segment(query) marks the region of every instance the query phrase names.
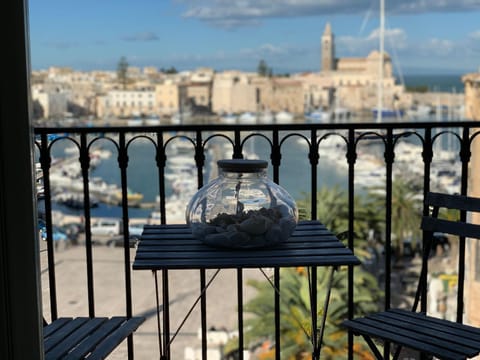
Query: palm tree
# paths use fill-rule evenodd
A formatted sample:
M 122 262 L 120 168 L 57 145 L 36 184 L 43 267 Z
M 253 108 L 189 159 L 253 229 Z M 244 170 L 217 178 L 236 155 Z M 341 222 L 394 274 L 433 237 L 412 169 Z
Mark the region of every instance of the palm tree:
M 129 64 L 128 63 L 126 57 L 122 56 L 119 61 L 117 65 L 117 78 L 118 80 L 122 85 L 123 90 L 125 90 L 128 82 L 128 74 L 127 76 Z
M 305 269 L 301 268 L 293 269 L 281 269 L 280 292 L 281 305 L 280 310 L 281 338 L 282 358 L 291 360 L 302 359 L 309 359 L 312 352 L 310 299 L 309 292 L 310 286 Z M 332 287 L 330 302 L 326 321 L 322 352 L 322 358 L 333 359 L 345 356 L 347 349 L 347 332 L 339 325 L 348 316 L 346 279 L 347 275 L 346 269 L 342 269 L 335 275 Z M 257 290 L 257 296 L 245 305 L 245 311 L 254 315 L 247 323 L 246 341 L 252 343 L 267 340 L 273 343 L 275 309 L 273 298 L 274 292 L 269 282 L 252 280 L 248 283 Z M 373 276 L 364 271 L 360 271 L 355 275 L 354 287 L 355 295 L 354 300 L 355 316 L 364 315 L 377 310 L 377 304 L 381 297 L 381 293 Z M 328 277 L 328 268 L 318 268 L 317 278 L 318 294 L 317 299 L 318 317 L 320 317 L 323 310 L 323 300 L 326 295 Z M 358 358 L 371 359 L 364 344 L 358 343 L 354 349 Z M 267 350 L 262 353 L 262 359 L 269 359 L 274 352 Z
M 404 242 L 408 239 L 415 241 L 419 238 L 420 232 L 420 222 L 422 211 L 422 205 L 419 194 L 421 194 L 416 185 L 413 181 L 397 177 L 392 184 L 392 204 L 391 208 L 392 230 L 392 239 L 397 260 L 402 257 L 404 248 Z M 377 189 L 371 189 L 373 190 L 370 194 L 373 203 L 380 214 L 385 207 L 385 193 L 376 191 Z M 411 246 L 415 246 L 414 242 Z

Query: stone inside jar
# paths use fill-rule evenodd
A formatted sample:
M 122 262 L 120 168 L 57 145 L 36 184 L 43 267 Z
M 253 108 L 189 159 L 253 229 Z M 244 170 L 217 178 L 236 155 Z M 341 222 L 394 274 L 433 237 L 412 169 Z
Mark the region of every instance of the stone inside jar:
M 207 223 L 198 223 L 192 224 L 192 229 L 193 235 L 209 245 L 234 248 L 248 248 L 272 246 L 284 241 L 290 236 L 296 225 L 295 219 L 289 212 L 287 207 L 283 205 L 279 205 L 268 209 L 264 208 L 257 210 L 251 210 L 237 214 L 231 214 L 221 213 Z

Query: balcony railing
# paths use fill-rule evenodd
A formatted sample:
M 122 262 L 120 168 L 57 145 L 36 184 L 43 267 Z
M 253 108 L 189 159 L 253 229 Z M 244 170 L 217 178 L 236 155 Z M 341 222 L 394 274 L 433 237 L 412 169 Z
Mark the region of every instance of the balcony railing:
M 238 158 L 256 156 L 269 160 L 270 177 L 297 197 L 304 193 L 310 208 L 305 209 L 310 218 L 322 221 L 317 215 L 318 191 L 325 183 L 337 182 L 346 191 L 348 199 L 348 224 L 345 230 L 347 245 L 354 250 L 356 211 L 354 197 L 368 191 L 368 185 L 373 185 L 376 192 L 384 195 L 383 233 L 377 236 L 384 247 L 383 274 L 381 284 L 384 292 L 383 307 L 389 308 L 397 291 L 391 278 L 395 277 L 392 230 L 395 219 L 392 213 L 394 199 L 393 186 L 396 177 L 408 175 L 417 180 L 419 198 L 432 189 L 467 194 L 469 181 L 479 169 L 470 168 L 472 145 L 479 133 L 475 131 L 476 122 L 420 122 L 410 123 L 293 124 L 156 126 L 152 127 L 95 127 L 35 128 L 37 157 L 43 181 L 44 218 L 46 226 L 46 250 L 48 282 L 41 285 L 48 290 L 48 304 L 44 304 L 44 313 L 49 313 L 52 320 L 57 318 L 62 311 L 58 306 L 55 242 L 53 238 L 54 226 L 55 188 L 52 184 L 52 172 L 59 172 L 55 160 L 61 143 L 73 147 L 78 155 L 74 160 L 79 168 L 79 185 L 75 191 L 79 192 L 83 208 L 79 213 L 85 228 L 84 240 L 86 289 L 89 316 L 97 316 L 95 284 L 101 274 L 95 273 L 94 240 L 91 230 L 92 221 L 92 150 L 100 145 L 113 150 L 119 175 L 118 185 L 120 193 L 118 204 L 122 220 L 125 314 L 131 317 L 138 308 L 136 301 L 143 296 L 133 291 L 131 264 L 133 251 L 129 246 L 129 224 L 132 219 L 132 204 L 129 198 L 130 180 L 148 167 L 148 177 L 156 177 L 149 186 L 155 188 L 149 201 L 159 215 L 158 223 L 169 223 L 169 197 L 172 190 L 169 185 L 168 174 L 177 145 L 181 144 L 186 150 L 186 156 L 194 158 L 194 171 L 196 178 L 193 191 L 205 184 L 214 173 L 214 161 L 221 157 Z M 461 242 L 458 249 L 460 257 L 458 271 L 458 298 L 463 300 L 465 277 L 465 243 Z M 354 316 L 354 269 L 349 267 L 346 287 L 348 291 L 348 317 Z M 206 335 L 206 308 L 202 307 L 202 334 Z M 353 336 L 348 337 L 348 357 L 353 359 Z M 149 151 L 140 153 L 133 150 L 137 144 L 148 147 Z M 461 317 L 464 312 L 462 301 L 458 301 L 457 316 Z M 206 357 L 206 339 L 202 338 L 202 355 Z M 331 181 L 329 173 L 334 172 L 336 179 Z M 150 163 L 142 168 L 140 162 Z

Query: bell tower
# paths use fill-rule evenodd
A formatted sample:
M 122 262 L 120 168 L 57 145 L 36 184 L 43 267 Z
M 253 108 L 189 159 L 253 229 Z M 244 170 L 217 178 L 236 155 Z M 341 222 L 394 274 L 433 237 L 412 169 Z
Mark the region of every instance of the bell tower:
M 335 53 L 334 48 L 334 37 L 331 28 L 330 23 L 327 22 L 324 32 L 321 39 L 321 71 L 330 71 L 334 70 Z

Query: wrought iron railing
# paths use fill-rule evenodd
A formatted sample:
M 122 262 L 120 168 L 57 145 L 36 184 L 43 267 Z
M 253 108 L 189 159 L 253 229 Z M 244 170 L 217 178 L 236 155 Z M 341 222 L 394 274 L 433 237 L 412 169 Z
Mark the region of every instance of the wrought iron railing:
M 342 181 L 348 195 L 348 215 L 347 244 L 354 251 L 355 194 L 366 190 L 358 184 L 359 177 L 367 175 L 363 162 L 366 151 L 380 161 L 383 171 L 373 175 L 381 177 L 380 187 L 385 197 L 384 242 L 385 255 L 384 294 L 384 307 L 389 308 L 392 301 L 392 186 L 395 175 L 394 167 L 399 156 L 398 149 L 401 142 L 415 145 L 418 152 L 409 153 L 412 157 L 407 171 L 422 179 L 418 195 L 423 195 L 435 187 L 441 173 L 432 174 L 432 164 L 442 153 L 453 157 L 449 159 L 452 169 L 458 165 L 457 182 L 447 191 L 467 194 L 470 172 L 480 169 L 469 169 L 473 142 L 479 133 L 475 131 L 476 122 L 418 122 L 407 123 L 293 124 L 225 125 L 201 125 L 138 127 L 101 127 L 35 128 L 35 145 L 43 178 L 49 289 L 49 309 L 52 319 L 56 319 L 58 315 L 52 211 L 54 189 L 51 185 L 52 153 L 59 142 L 67 141 L 78 150 L 84 207 L 81 215 L 84 219 L 88 308 L 88 316 L 95 316 L 94 265 L 92 254 L 91 212 L 90 208 L 92 196 L 90 189 L 91 151 L 99 143 L 108 143 L 116 152 L 118 167 L 120 174 L 119 186 L 121 193 L 119 205 L 121 209 L 124 243 L 123 257 L 125 278 L 124 290 L 127 316 L 133 316 L 131 268 L 131 255 L 128 238 L 131 209 L 129 205 L 129 168 L 132 158 L 132 147 L 139 142 L 145 142 L 152 146 L 152 161 L 156 166 L 158 193 L 157 204 L 162 224 L 167 223 L 168 217 L 167 203 L 169 190 L 166 177 L 171 151 L 177 141 L 186 144 L 195 162 L 196 174 L 196 188 L 203 186 L 212 170 L 210 163 L 215 157 L 222 156 L 241 158 L 257 151 L 249 145 L 254 141 L 262 143 L 259 156 L 269 157 L 271 176 L 279 184 L 292 172 L 308 186 L 296 181 L 302 189 L 286 188 L 290 192 L 300 190 L 308 194 L 311 206 L 309 210 L 312 219 L 317 219 L 317 192 L 320 188 L 319 173 L 323 174 L 322 159 L 339 154 L 331 167 L 344 166 L 344 177 Z M 459 243 L 460 264 L 458 270 L 458 298 L 463 300 L 465 276 L 465 242 Z M 348 268 L 348 317 L 354 317 L 354 268 Z M 298 168 L 284 166 L 285 159 L 292 155 L 290 147 L 294 142 L 302 148 L 292 161 Z M 349 336 L 348 357 L 353 359 L 353 336 Z M 457 315 L 460 319 L 464 311 L 463 302 L 458 301 Z M 211 155 L 212 144 L 220 144 L 222 149 Z M 422 169 L 411 169 L 416 163 L 419 156 Z M 130 339 L 128 355 L 132 355 L 132 344 Z M 206 321 L 202 321 L 202 326 L 206 328 Z

